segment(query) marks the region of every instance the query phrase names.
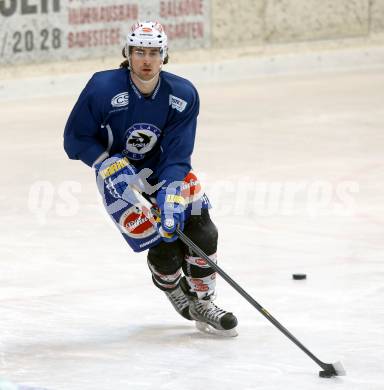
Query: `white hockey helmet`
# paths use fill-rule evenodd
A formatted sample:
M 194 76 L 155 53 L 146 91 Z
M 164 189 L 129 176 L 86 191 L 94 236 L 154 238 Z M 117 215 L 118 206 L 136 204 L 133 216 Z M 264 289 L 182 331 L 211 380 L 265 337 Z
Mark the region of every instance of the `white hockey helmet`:
M 167 37 L 161 24 L 157 22 L 146 21 L 144 22 L 138 22 L 131 27 L 131 31 L 127 35 L 125 50 L 125 54 L 128 59 L 129 53 L 129 47 L 149 47 L 160 48 L 160 51 L 163 62 L 167 55 Z

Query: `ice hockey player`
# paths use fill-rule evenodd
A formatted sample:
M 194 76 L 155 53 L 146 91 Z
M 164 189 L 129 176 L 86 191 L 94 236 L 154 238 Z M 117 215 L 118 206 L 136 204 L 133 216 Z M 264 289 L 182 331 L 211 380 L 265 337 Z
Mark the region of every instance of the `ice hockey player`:
M 95 169 L 98 185 L 107 211 L 132 249 L 137 252 L 148 250 L 147 258 L 154 285 L 164 292 L 178 313 L 189 320 L 195 320 L 198 329 L 223 335 L 236 336 L 237 319 L 232 313 L 224 311 L 213 303 L 215 292 L 215 272 L 205 261 L 194 254 L 178 238 L 175 232 L 177 226 L 216 262 L 218 232 L 209 215 L 210 205 L 191 166 L 191 156 L 193 151 L 199 106 L 199 96 L 194 86 L 187 80 L 162 70 L 162 66 L 168 62 L 167 37 L 161 25 L 156 22 L 138 22 L 132 27 L 123 50 L 124 61 L 119 68 L 95 73 L 84 88 L 69 117 L 64 132 L 64 148 L 70 159 L 80 160 Z M 161 213 L 161 219 L 156 225 L 135 194 L 135 190 L 140 190 L 142 196 L 156 204 Z

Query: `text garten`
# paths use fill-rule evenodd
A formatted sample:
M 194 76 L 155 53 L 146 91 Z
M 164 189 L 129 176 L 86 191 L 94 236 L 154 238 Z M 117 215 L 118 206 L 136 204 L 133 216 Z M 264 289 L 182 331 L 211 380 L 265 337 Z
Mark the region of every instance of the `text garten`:
M 163 24 L 164 28 L 170 40 L 171 39 L 198 39 L 204 37 L 204 24 L 201 22 L 181 22 L 183 23 L 171 24 Z

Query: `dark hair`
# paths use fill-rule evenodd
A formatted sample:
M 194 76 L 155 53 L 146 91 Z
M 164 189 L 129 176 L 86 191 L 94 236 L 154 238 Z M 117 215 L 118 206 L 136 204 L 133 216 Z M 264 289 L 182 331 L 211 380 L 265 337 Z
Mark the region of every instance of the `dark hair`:
M 126 59 L 120 64 L 120 68 L 124 68 L 128 69 L 129 67 L 129 63 L 128 59 Z M 169 58 L 168 53 L 164 59 L 163 64 L 167 64 L 169 60 Z M 123 48 L 122 51 L 122 56 L 125 58 L 127 58 L 125 48 Z M 131 54 L 132 48 L 132 46 L 129 46 L 129 54 Z

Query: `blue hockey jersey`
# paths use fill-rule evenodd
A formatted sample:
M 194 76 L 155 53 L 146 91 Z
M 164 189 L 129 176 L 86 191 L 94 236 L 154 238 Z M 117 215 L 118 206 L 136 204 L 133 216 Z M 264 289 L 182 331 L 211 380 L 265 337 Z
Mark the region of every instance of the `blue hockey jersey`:
M 199 99 L 197 91 L 189 81 L 173 74 L 162 71 L 157 85 L 151 96 L 146 97 L 137 89 L 131 79 L 129 70 L 122 68 L 95 73 L 82 92 L 69 117 L 64 131 L 64 148 L 70 159 L 78 159 L 90 166 L 103 154 L 111 156 L 117 153 L 124 152 L 136 169 L 149 168 L 153 171 L 150 181 L 157 182 L 165 180 L 166 184 L 176 181 L 182 181 L 191 169 L 191 156 L 194 146 L 197 117 L 199 110 Z

